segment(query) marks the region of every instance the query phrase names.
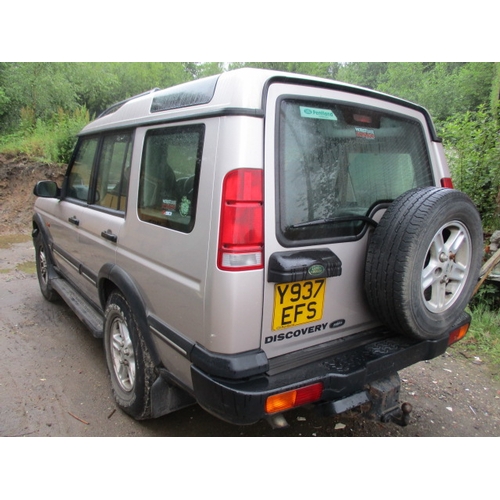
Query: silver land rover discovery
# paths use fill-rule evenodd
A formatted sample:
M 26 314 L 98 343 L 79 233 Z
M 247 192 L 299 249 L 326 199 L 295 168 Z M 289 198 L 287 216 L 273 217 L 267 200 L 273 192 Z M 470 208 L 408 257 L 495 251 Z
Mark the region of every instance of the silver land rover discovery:
M 251 424 L 266 418 L 274 425 L 284 425 L 284 411 L 310 404 L 326 416 L 363 406 L 370 417 L 408 421 L 408 409 L 401 410 L 399 369 L 443 354 L 449 345 L 465 335 L 471 318 L 464 312 L 478 278 L 482 249 L 482 226 L 477 210 L 466 195 L 453 189 L 441 142 L 424 108 L 391 96 L 329 80 L 263 70 L 243 69 L 140 95 L 114 105 L 82 130 L 62 187 L 45 180 L 36 184 L 33 231 L 40 291 L 49 302 L 63 298 L 96 337 L 102 337 L 116 405 L 136 419 L 157 417 L 194 403 L 222 419 L 235 424 Z

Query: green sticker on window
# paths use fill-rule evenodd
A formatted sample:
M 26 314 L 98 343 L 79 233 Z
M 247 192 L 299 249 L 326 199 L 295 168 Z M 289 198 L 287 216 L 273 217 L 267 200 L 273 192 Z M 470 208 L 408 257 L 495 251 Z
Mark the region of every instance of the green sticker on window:
M 331 120 L 336 121 L 337 119 L 334 113 L 330 109 L 314 108 L 310 107 L 300 106 L 300 116 L 306 118 L 322 119 L 327 120 Z

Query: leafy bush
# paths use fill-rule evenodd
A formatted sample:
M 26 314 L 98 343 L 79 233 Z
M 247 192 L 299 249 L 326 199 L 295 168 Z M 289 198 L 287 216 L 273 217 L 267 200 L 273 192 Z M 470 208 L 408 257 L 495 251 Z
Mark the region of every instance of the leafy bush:
M 490 110 L 485 106 L 481 106 L 477 111 L 456 115 L 445 122 L 441 131 L 444 141 L 445 150 L 452 174 L 455 187 L 469 195 L 478 208 L 482 218 L 484 228 L 488 233 L 500 228 L 500 214 L 498 205 L 500 189 L 500 128 L 496 113 Z
M 36 119 L 33 112 L 28 108 L 23 108 L 21 115 L 21 126 L 18 131 L 3 138 L 0 142 L 0 151 L 5 153 L 22 154 L 47 162 L 68 163 L 75 145 L 77 133 L 90 121 L 90 116 L 88 111 L 84 106 L 69 112 L 60 109 L 47 121 Z
M 500 307 L 500 286 L 497 282 L 489 281 L 485 281 L 481 286 L 474 297 L 470 300 L 469 306 L 473 312 L 478 309 L 482 310 L 497 311 Z
M 70 114 L 68 114 L 59 109 L 57 116 L 56 114 L 54 118 L 55 144 L 57 161 L 63 163 L 68 163 L 76 143 L 76 138 L 77 134 L 90 120 L 90 115 L 86 108 L 82 107 L 77 109 Z

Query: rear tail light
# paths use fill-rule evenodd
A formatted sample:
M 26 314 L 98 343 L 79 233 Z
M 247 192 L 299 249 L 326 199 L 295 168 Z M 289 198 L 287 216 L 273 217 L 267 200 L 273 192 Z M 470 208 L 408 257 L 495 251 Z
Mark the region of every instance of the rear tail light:
M 263 216 L 263 171 L 256 169 L 237 169 L 228 173 L 224 179 L 222 196 L 220 230 L 218 254 L 218 267 L 223 270 L 234 271 L 257 269 L 263 268 L 263 245 L 264 239 Z
M 444 188 L 448 188 L 453 189 L 453 184 L 452 179 L 448 177 L 443 177 L 445 178 L 441 178 L 441 186 Z
M 287 392 L 274 395 L 267 398 L 265 408 L 266 413 L 270 414 L 284 411 L 296 407 L 317 401 L 321 398 L 323 388 L 323 384 L 320 382 L 311 385 Z

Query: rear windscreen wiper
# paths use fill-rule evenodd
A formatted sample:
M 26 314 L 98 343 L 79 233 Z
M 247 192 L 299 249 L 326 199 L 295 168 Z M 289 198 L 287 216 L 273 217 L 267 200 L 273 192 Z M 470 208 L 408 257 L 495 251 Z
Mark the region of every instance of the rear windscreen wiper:
M 309 221 L 292 225 L 289 228 L 293 229 L 312 226 L 346 222 L 361 221 L 368 223 L 376 227 L 378 225 L 376 221 L 369 217 L 365 216 L 358 216 L 355 215 L 351 216 L 344 216 L 329 218 L 322 218 Z

